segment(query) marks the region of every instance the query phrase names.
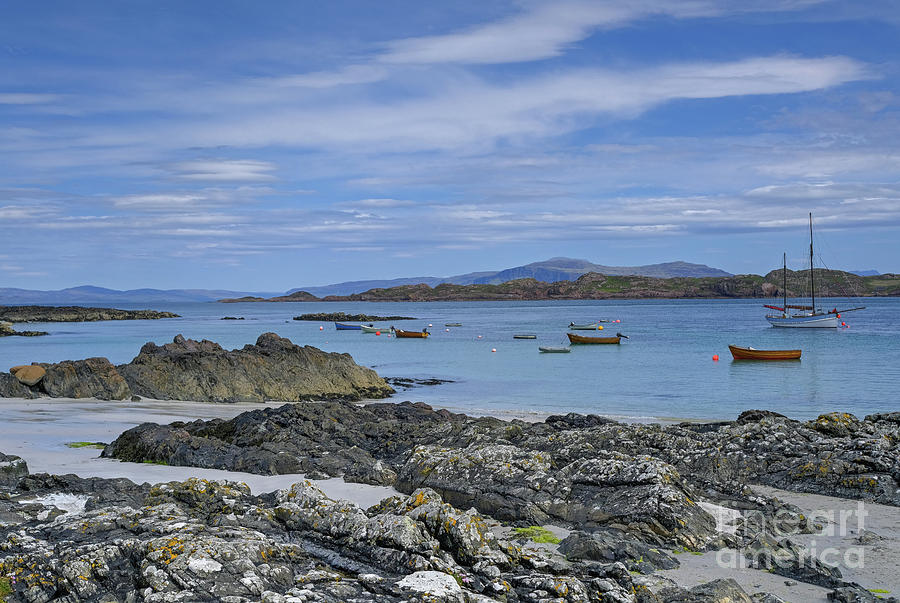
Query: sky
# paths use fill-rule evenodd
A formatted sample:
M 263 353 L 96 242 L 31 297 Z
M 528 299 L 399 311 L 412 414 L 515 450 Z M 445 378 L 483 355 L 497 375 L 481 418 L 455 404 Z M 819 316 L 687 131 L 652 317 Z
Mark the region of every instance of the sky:
M 678 260 L 710 265 L 736 274 L 763 274 L 779 267 L 785 252 L 789 267 L 802 268 L 808 251 L 808 213 L 813 212 L 818 264 L 834 269 L 900 272 L 900 11 L 892 0 L 698 0 L 426 2 L 166 0 L 114 2 L 50 0 L 5 3 L 0 38 L 0 287 L 52 289 L 88 284 L 116 288 L 214 288 L 272 292 L 352 280 L 449 275 L 506 268 L 560 256 L 625 267 Z

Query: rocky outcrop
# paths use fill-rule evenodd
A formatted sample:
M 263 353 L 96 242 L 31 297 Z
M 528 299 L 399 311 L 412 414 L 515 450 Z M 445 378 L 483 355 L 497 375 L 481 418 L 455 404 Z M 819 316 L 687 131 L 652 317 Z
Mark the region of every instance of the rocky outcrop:
M 65 361 L 53 364 L 42 365 L 46 370 L 46 374 L 40 384 L 40 388 L 50 397 L 87 398 L 96 398 L 104 400 L 122 400 L 132 395 L 131 389 L 115 367 L 106 358 L 95 357 L 76 361 Z
M 13 336 L 23 336 L 27 337 L 47 335 L 49 333 L 42 331 L 19 331 L 15 330 L 11 322 L 2 321 L 0 324 L 0 337 Z
M 33 322 L 73 322 L 119 320 L 137 320 L 171 318 L 176 318 L 180 316 L 170 312 L 164 312 L 149 310 L 127 310 L 73 306 L 54 307 L 50 306 L 0 306 L 0 320 L 8 321 L 12 323 Z
M 395 391 L 372 370 L 358 365 L 346 354 L 327 353 L 310 346 L 299 347 L 271 332 L 259 336 L 256 344 L 228 352 L 210 340 L 198 342 L 177 336 L 173 343 L 160 346 L 148 342 L 131 363 L 116 367 L 103 357 L 49 364 L 16 366 L 13 374 L 0 373 L 0 397 L 34 398 L 43 396 L 119 400 L 138 395 L 151 398 L 220 402 L 327 399 L 358 400 L 362 398 L 381 398 Z
M 687 589 L 665 582 L 650 582 L 639 574 L 678 564 L 674 558 L 626 540 L 621 548 L 610 545 L 618 537 L 614 528 L 599 535 L 572 534 L 561 546 L 563 555 L 551 548 L 524 545 L 494 520 L 472 509 L 464 511 L 449 504 L 427 487 L 387 499 L 368 509 L 331 499 L 307 480 L 273 493 L 253 496 L 245 484 L 194 479 L 151 486 L 134 484 L 126 480 L 82 479 L 74 476 L 28 475 L 27 471 L 15 483 L 0 484 L 0 573 L 10 590 L 7 600 L 35 603 L 53 600 L 90 602 L 127 601 L 167 602 L 174 601 L 356 602 L 507 603 L 550 601 L 561 603 L 613 602 L 630 603 L 691 603 L 780 601 L 767 593 L 748 594 L 733 580 L 723 578 Z M 866 592 L 859 585 L 837 581 L 833 600 L 852 601 Z
M 129 386 L 111 363 L 105 358 L 90 358 L 83 360 L 62 362 L 51 364 L 45 363 L 12 367 L 9 372 L 13 375 L 0 374 L 0 397 L 14 397 L 30 399 L 47 396 L 57 398 L 95 398 L 105 400 L 121 400 L 132 395 Z
M 229 351 L 210 341 L 194 341 L 177 335 L 172 343 L 159 346 L 153 343 L 145 344 L 131 363 L 119 366 L 118 370 L 137 395 L 153 398 L 221 402 L 297 401 L 315 399 L 358 399 L 386 397 L 394 392 L 374 371 L 356 364 L 349 354 L 327 353 L 311 346 L 297 346 L 273 333 L 266 333 L 258 337 L 256 344 Z
M 651 425 L 621 424 L 597 417 L 555 416 L 534 424 L 437 412 L 422 404 L 374 404 L 360 407 L 350 404 L 316 403 L 253 411 L 230 420 L 141 426 L 125 432 L 104 451 L 104 455 L 134 461 L 146 460 L 265 473 L 301 472 L 318 477 L 343 475 L 345 480 L 390 485 L 406 493 L 425 486 L 438 492 L 452 505 L 475 508 L 495 518 L 523 525 L 551 522 L 593 532 L 620 530 L 625 536 L 652 546 L 678 546 L 696 551 L 719 546 L 733 538 L 718 531 L 714 520 L 699 503 L 700 499 L 769 516 L 799 516 L 749 492 L 747 484 L 764 484 L 797 491 L 814 492 L 900 505 L 897 482 L 900 477 L 900 424 L 892 414 L 864 420 L 832 414 L 804 424 L 764 410 L 745 413 L 737 421 L 708 424 Z M 754 530 L 745 526 L 734 538 L 750 538 Z M 809 520 L 796 521 L 807 529 Z

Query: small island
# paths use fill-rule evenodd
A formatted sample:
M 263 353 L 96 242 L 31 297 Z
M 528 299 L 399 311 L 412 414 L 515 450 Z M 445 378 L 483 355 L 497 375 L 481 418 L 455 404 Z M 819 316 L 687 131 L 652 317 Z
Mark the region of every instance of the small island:
M 138 320 L 172 318 L 177 318 L 181 316 L 172 312 L 149 310 L 128 310 L 75 306 L 44 306 L 30 305 L 28 306 L 0 306 L 0 321 L 6 321 L 12 323 L 47 322 L 84 322 L 118 320 Z
M 397 316 L 381 316 L 361 314 L 348 314 L 341 312 L 335 313 L 311 313 L 293 317 L 293 320 L 300 321 L 349 322 L 383 321 L 390 320 L 415 320 L 415 317 Z

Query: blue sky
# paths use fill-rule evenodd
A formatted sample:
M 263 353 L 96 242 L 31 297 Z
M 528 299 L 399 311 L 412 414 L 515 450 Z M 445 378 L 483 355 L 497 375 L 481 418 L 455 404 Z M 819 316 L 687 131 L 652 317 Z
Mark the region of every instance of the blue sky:
M 900 14 L 895 2 L 661 0 L 516 2 L 214 2 L 157 1 L 8 3 L 0 28 L 0 286 L 46 289 L 88 284 L 119 288 L 221 288 L 272 291 L 351 280 L 444 275 L 505 268 L 560 255 L 611 265 L 637 265 L 678 260 L 703 263 L 737 273 L 764 273 L 779 266 L 783 250 L 798 269 L 806 251 L 806 214 L 813 211 L 821 255 L 828 268 L 900 271 Z

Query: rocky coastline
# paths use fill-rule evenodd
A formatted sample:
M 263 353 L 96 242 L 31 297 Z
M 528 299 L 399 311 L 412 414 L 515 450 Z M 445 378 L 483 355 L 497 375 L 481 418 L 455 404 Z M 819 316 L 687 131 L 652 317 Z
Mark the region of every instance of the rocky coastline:
M 110 308 L 100 308 L 76 306 L 31 306 L 0 306 L 0 321 L 6 321 L 12 323 L 47 322 L 84 322 L 118 320 L 151 320 L 181 317 L 171 312 L 148 310 L 125 310 Z
M 819 518 L 750 487 L 765 484 L 898 505 L 900 412 L 859 418 L 836 413 L 803 423 L 769 411 L 747 411 L 733 421 L 706 424 L 630 425 L 590 415 L 552 416 L 540 423 L 470 417 L 411 403 L 304 402 L 242 413 L 233 419 L 141 425 L 123 433 L 102 452 L 106 458 L 202 467 L 214 466 L 256 473 L 305 473 L 309 479 L 341 475 L 346 481 L 392 485 L 401 493 L 368 508 L 327 497 L 312 481 L 302 480 L 287 489 L 254 496 L 244 484 L 193 479 L 156 485 L 30 473 L 23 459 L 0 454 L 0 576 L 6 576 L 11 601 L 295 601 L 568 602 L 776 602 L 788 600 L 762 590 L 752 592 L 726 577 L 687 588 L 666 577 L 681 564 L 679 554 L 732 549 L 764 576 L 778 575 L 784 584 L 816 585 L 832 601 L 884 601 L 793 541 L 818 529 Z M 860 547 L 874 546 L 880 535 L 859 533 Z
M 299 346 L 273 333 L 263 333 L 253 345 L 230 351 L 207 339 L 199 342 L 177 335 L 172 342 L 161 346 L 148 342 L 130 363 L 115 366 L 105 358 L 100 358 L 16 366 L 7 373 L 0 373 L 0 397 L 33 399 L 42 397 L 91 398 L 118 400 L 139 396 L 161 400 L 187 400 L 211 402 L 246 402 L 320 400 L 356 400 L 388 397 L 395 391 L 371 369 L 357 365 L 349 354 L 327 353 L 311 346 Z

